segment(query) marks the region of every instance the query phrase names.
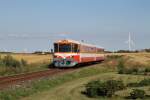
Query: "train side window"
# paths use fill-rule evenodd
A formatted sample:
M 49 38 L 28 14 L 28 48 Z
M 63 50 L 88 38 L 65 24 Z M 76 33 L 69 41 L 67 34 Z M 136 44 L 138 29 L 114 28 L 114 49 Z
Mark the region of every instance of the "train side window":
M 99 53 L 103 53 L 104 51 L 104 49 L 97 49 L 98 54 Z
M 78 45 L 76 44 L 74 44 L 74 52 L 78 52 L 79 50 L 78 49 Z

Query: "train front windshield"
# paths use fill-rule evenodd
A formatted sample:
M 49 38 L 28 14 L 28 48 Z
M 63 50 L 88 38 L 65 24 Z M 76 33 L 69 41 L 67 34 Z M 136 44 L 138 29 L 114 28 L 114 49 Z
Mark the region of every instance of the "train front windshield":
M 59 47 L 59 52 L 71 52 L 71 44 L 60 44 Z
M 71 44 L 61 44 L 57 45 L 59 44 L 54 44 L 55 53 L 56 52 L 71 52 Z

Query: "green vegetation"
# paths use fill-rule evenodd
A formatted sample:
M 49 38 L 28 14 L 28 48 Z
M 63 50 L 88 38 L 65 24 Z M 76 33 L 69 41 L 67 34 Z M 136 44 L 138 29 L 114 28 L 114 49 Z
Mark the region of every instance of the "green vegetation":
M 109 55 L 107 56 L 107 60 L 110 59 L 110 60 L 114 59 L 118 59 L 123 58 L 123 55 Z
M 149 84 L 150 83 L 148 73 L 150 72 L 149 69 L 149 65 L 145 65 L 137 63 L 136 64 L 133 62 L 129 62 L 130 59 L 129 59 L 124 56 L 118 56 L 114 55 L 112 56 L 108 56 L 108 59 L 102 63 L 101 64 L 93 65 L 90 67 L 84 67 L 76 70 L 76 71 L 65 73 L 48 78 L 46 78 L 29 82 L 29 84 L 22 85 L 18 87 L 6 90 L 0 91 L 0 100 L 53 100 L 102 100 L 110 100 L 131 99 L 136 98 L 140 99 L 144 99 L 149 100 L 150 91 Z M 22 64 L 26 62 L 22 61 L 21 60 Z M 36 65 L 31 65 L 34 66 Z
M 86 85 L 86 89 L 85 94 L 90 97 L 94 97 L 101 96 L 106 97 L 104 96 L 108 97 L 112 97 L 116 91 L 123 90 L 125 87 L 124 83 L 122 82 L 124 81 L 118 80 L 120 81 L 114 80 L 109 80 L 105 81 L 104 82 L 102 81 L 92 81 L 87 84 Z
M 131 83 L 127 84 L 127 88 L 126 85 L 122 82 L 124 81 L 113 80 L 99 81 L 101 80 L 92 81 L 85 85 L 85 91 L 83 93 L 87 96 L 93 98 L 108 97 L 110 98 L 111 97 L 115 95 L 115 92 L 122 90 L 126 90 L 129 87 L 138 87 L 149 86 L 150 84 L 150 79 L 146 79 L 142 80 L 138 83 L 133 83 L 135 84 Z M 148 98 L 149 96 L 148 94 L 147 96 L 145 90 L 140 89 L 136 89 L 136 88 L 134 89 L 130 92 L 128 96 L 124 96 L 123 98 L 130 99 L 136 99 L 140 98 L 141 99 Z
M 119 50 L 114 53 L 137 53 L 141 51 L 138 50 L 133 50 L 135 51 L 131 50 L 133 51 L 127 50 Z
M 47 67 L 48 69 L 48 64 L 43 63 L 41 64 L 36 63 L 38 64 L 34 63 L 36 64 L 28 64 L 26 60 L 22 59 L 21 60 L 17 60 L 10 55 L 7 55 L 2 58 L 0 55 L 0 75 L 3 76 L 11 75 L 16 74 L 29 72 L 44 69 Z M 39 66 L 39 68 L 37 67 L 34 66 Z
M 96 80 L 101 80 L 102 82 L 106 82 L 106 81 L 111 79 L 114 80 L 122 80 L 126 86 L 127 82 L 128 83 L 139 81 L 143 79 L 144 77 L 145 76 L 129 75 L 124 75 L 116 74 L 113 72 L 103 72 L 98 74 L 92 75 L 90 75 L 86 77 L 80 77 L 70 80 L 58 85 L 53 87 L 54 88 L 49 88 L 48 90 L 38 91 L 40 92 L 33 95 L 28 96 L 30 97 L 26 97 L 20 100 L 78 100 L 76 99 L 81 100 L 122 100 L 127 97 L 130 96 L 130 93 L 133 88 L 129 87 L 126 88 L 122 90 L 118 91 L 116 91 L 114 95 L 111 97 L 107 97 L 99 96 L 101 97 L 92 98 L 88 96 L 87 97 L 83 91 L 86 91 L 85 85 L 90 82 Z M 140 88 L 144 90 L 148 94 L 150 94 L 149 89 L 148 87 L 134 87 L 136 88 Z M 148 100 L 149 100 L 149 98 L 145 99 Z M 99 69 L 99 66 L 98 67 Z
M 139 82 L 132 83 L 128 83 L 127 86 L 130 87 L 139 87 L 146 86 L 150 86 L 150 78 L 146 79 L 144 79 Z
M 139 69 L 136 67 L 134 66 L 133 68 L 133 65 L 129 65 L 127 66 L 132 66 L 127 68 L 125 64 L 128 62 L 123 59 L 120 59 L 118 62 L 117 69 L 118 67 L 118 74 L 138 74 L 139 73 Z M 137 64 L 136 66 L 138 66 Z
M 127 83 L 127 85 L 123 85 L 125 84 L 121 81 L 117 82 L 119 81 L 113 80 L 108 80 L 104 82 L 102 81 L 92 81 L 87 84 L 86 83 L 85 89 L 86 87 L 84 94 L 85 94 L 89 97 L 95 98 L 100 97 L 111 97 L 116 94 L 114 93 L 120 90 L 124 90 L 123 91 L 131 87 L 135 87 L 135 89 L 132 89 L 134 90 L 130 93 L 130 97 L 128 94 L 129 99 L 134 99 L 141 98 L 141 99 L 146 97 L 145 94 L 146 94 L 144 90 L 136 89 L 136 87 L 141 87 L 150 86 L 150 80 L 149 78 L 147 79 L 148 78 L 144 79 L 138 82 L 135 82 Z M 131 59 L 127 59 L 122 56 L 115 55 L 111 56 L 113 55 L 109 56 L 108 55 L 109 60 L 111 60 L 116 59 L 117 63 L 117 70 L 118 74 L 123 74 L 140 75 L 146 75 L 150 72 L 149 65 L 145 65 L 138 63 L 135 62 L 134 64 L 133 62 L 131 63 L 128 61 Z M 117 90 L 117 86 L 122 86 L 122 88 L 118 89 Z M 126 98 L 126 96 L 123 96 L 123 98 Z M 116 84 L 121 84 L 119 85 Z
M 149 52 L 150 52 L 150 48 L 149 49 L 145 49 L 142 51 Z
M 141 75 L 148 75 L 150 72 L 148 68 L 140 68 L 142 69 L 138 68 L 133 68 L 135 67 L 127 68 L 121 68 L 121 66 L 119 64 L 120 68 L 118 68 L 118 73 L 121 74 L 128 74 Z
M 127 74 L 142 75 L 148 75 L 146 74 L 150 73 L 150 69 L 149 66 L 145 65 L 147 66 L 143 65 L 142 65 L 138 63 L 134 64 L 129 64 L 131 63 L 127 64 L 129 63 L 124 59 L 120 59 L 118 62 L 117 66 L 118 74 Z
M 148 68 L 145 68 L 144 72 L 146 73 L 150 72 L 150 67 L 146 67 Z
M 21 72 L 23 68 L 23 67 L 28 66 L 25 60 L 21 59 L 23 60 L 19 61 L 13 58 L 12 56 L 8 55 L 3 58 L 0 57 L 0 67 L 5 69 L 3 73 L 2 71 L 1 74 L 3 74 L 11 72 L 12 74 L 12 72 L 17 73 Z
M 3 91 L 0 92 L 0 99 L 3 100 L 16 100 L 22 97 L 25 97 L 42 91 L 48 90 L 55 87 L 56 86 L 60 85 L 66 82 L 77 79 L 82 77 L 86 77 L 102 73 L 107 72 L 113 71 L 109 69 L 109 70 L 103 67 L 97 68 L 93 67 L 91 68 L 83 68 L 82 70 L 76 71 L 72 73 L 65 74 L 61 76 L 58 77 L 58 76 L 48 79 L 44 80 L 36 81 L 31 83 L 30 86 L 26 87 L 22 87 L 14 89 L 7 90 Z
M 141 99 L 144 99 L 146 96 L 146 94 L 144 90 L 138 89 L 133 89 L 133 90 L 130 94 L 129 98 L 132 99 L 139 99 L 137 98 Z
M 122 59 L 120 59 L 118 65 L 117 64 L 118 72 L 119 74 L 123 74 L 125 70 L 124 60 Z

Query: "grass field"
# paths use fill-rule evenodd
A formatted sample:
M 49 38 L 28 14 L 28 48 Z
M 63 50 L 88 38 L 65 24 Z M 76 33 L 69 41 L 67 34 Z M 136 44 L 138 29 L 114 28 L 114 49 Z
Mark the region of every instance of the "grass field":
M 26 61 L 27 63 L 27 65 L 22 67 L 20 67 L 20 70 L 19 67 L 15 69 L 11 69 L 14 67 L 7 67 L 3 65 L 0 65 L 0 76 L 14 75 L 15 74 L 23 73 L 36 71 L 48 69 L 48 65 L 52 62 L 52 55 L 50 54 L 43 55 L 35 54 L 15 54 L 9 53 L 11 54 L 0 54 L 0 57 L 3 58 L 6 56 L 10 55 L 11 56 L 18 61 L 21 61 L 22 59 Z M 18 70 L 19 68 L 19 71 Z
M 49 54 L 45 55 L 31 54 L 10 54 L 11 56 L 18 60 L 24 59 L 25 60 L 30 64 L 33 63 L 37 63 L 50 62 L 52 59 L 52 55 Z M 0 54 L 3 58 L 5 56 L 8 54 Z
M 21 86 L 20 88 L 12 89 L 1 92 L 0 93 L 0 100 L 20 100 L 22 96 L 23 97 L 30 96 L 30 95 L 42 92 L 53 89 L 54 88 L 58 86 L 63 84 L 64 83 L 80 78 L 88 77 L 91 76 L 102 73 L 107 72 L 113 71 L 111 70 L 113 69 L 109 69 L 104 67 L 96 67 L 101 65 L 102 64 L 97 64 L 99 65 L 94 65 L 90 67 L 86 67 L 79 69 L 76 70 L 72 72 L 66 73 L 59 75 L 58 75 L 54 77 L 46 78 L 46 81 L 45 79 L 37 81 L 30 82 L 30 86 L 28 83 L 27 87 L 25 86 Z
M 52 60 L 52 55 L 49 54 L 45 55 L 31 54 L 9 54 L 11 55 L 18 60 L 24 59 L 25 60 L 29 63 L 37 63 L 44 62 L 48 62 Z M 108 55 L 124 55 L 129 57 L 134 61 L 144 64 L 150 64 L 150 53 L 111 53 L 109 54 L 105 54 Z M 8 54 L 0 54 L 3 58 L 5 56 Z
M 98 74 L 93 76 L 81 78 L 67 82 L 59 86 L 48 91 L 36 94 L 31 96 L 27 98 L 21 99 L 24 100 L 98 100 L 101 98 L 89 98 L 82 94 L 81 93 L 84 89 L 84 84 L 85 84 L 90 81 L 93 80 L 98 79 L 102 80 L 113 79 L 121 79 L 126 83 L 138 81 L 148 77 L 139 76 L 133 75 L 120 75 L 110 72 L 112 73 L 108 73 Z M 116 97 L 112 98 L 102 98 L 100 99 L 112 100 L 116 100 L 116 99 L 120 100 L 122 96 L 128 96 L 130 91 L 132 90 L 130 89 L 126 89 L 128 90 L 121 91 L 116 93 L 116 95 L 118 95 L 117 99 Z M 149 95 L 150 93 L 150 91 L 148 90 L 150 87 L 149 88 L 143 87 L 142 88 L 146 90 Z
M 131 58 L 132 61 L 137 62 L 143 64 L 150 64 L 150 53 L 112 53 L 108 54 L 105 55 L 124 55 Z
M 114 97 L 110 98 L 90 98 L 81 93 L 81 92 L 85 90 L 85 84 L 92 80 L 107 80 L 111 79 L 124 80 L 122 81 L 126 84 L 132 82 L 139 82 L 139 81 L 144 79 L 149 78 L 149 76 L 143 75 L 123 74 L 117 74 L 116 65 L 117 59 L 113 58 L 112 60 L 106 61 L 100 64 L 94 65 L 90 66 L 92 67 L 87 67 L 81 68 L 68 74 L 69 73 L 67 73 L 63 75 L 59 75 L 56 77 L 50 78 L 46 80 L 37 81 L 37 82 L 31 85 L 31 87 L 28 87 L 24 89 L 18 90 L 9 90 L 11 91 L 5 93 L 6 97 L 9 93 L 10 98 L 2 99 L 5 100 L 121 100 L 124 98 L 122 97 L 128 96 L 131 91 L 134 88 L 128 88 L 124 90 L 116 92 Z M 143 67 L 148 66 L 150 65 L 149 60 L 150 62 L 150 54 L 148 53 L 119 53 L 116 54 L 106 54 L 109 55 L 125 55 L 125 59 L 126 58 L 130 61 L 135 63 L 139 63 L 143 65 Z M 148 95 L 150 95 L 150 86 L 146 86 L 142 87 L 138 87 L 145 90 Z M 44 57 L 42 58 L 46 59 L 48 58 Z M 46 56 L 44 55 L 43 55 L 41 56 Z M 22 92 L 21 94 L 19 93 Z
M 85 84 L 92 80 L 98 79 L 102 80 L 115 79 L 123 80 L 125 84 L 129 83 L 130 82 L 137 82 L 143 79 L 148 78 L 149 78 L 149 76 L 137 75 L 122 75 L 118 74 L 115 72 L 103 72 L 105 73 L 101 73 L 97 74 L 82 78 L 83 77 L 76 79 L 72 80 L 57 86 L 57 87 L 54 88 L 47 91 L 42 92 L 29 96 L 31 97 L 24 98 L 21 100 L 97 100 L 101 99 L 106 100 L 118 100 L 123 99 L 122 97 L 128 96 L 132 89 L 130 88 L 125 89 L 127 90 L 120 91 L 116 93 L 117 97 L 109 98 L 89 98 L 84 95 L 81 93 L 84 89 L 84 84 Z M 122 53 L 124 54 L 118 53 L 120 54 L 110 54 L 113 55 L 126 55 L 124 56 L 129 57 L 131 61 L 139 63 L 146 65 L 149 65 L 150 58 L 150 54 L 148 53 Z M 147 92 L 145 93 L 150 94 L 150 90 L 149 92 L 150 87 L 141 87 Z M 95 66 L 98 68 L 101 66 Z

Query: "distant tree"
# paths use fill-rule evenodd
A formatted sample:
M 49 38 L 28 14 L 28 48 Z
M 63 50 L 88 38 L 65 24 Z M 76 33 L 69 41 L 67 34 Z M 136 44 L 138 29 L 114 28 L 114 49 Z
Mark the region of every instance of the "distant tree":
M 34 54 L 42 54 L 42 51 L 35 51 Z
M 150 49 L 144 49 L 145 52 L 150 52 Z
M 127 50 L 119 50 L 115 52 L 118 53 L 138 53 L 139 51 L 140 50 L 135 50 L 131 51 Z

